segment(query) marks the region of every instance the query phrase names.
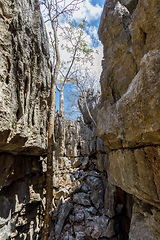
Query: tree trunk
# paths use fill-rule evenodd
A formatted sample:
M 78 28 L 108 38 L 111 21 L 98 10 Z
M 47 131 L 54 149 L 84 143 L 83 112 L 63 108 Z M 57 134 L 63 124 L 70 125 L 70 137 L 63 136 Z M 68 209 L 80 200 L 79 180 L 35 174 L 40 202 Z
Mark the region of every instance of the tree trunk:
M 48 136 L 47 160 L 47 164 L 46 183 L 46 205 L 44 221 L 44 226 L 43 228 L 41 240 L 48 240 L 49 234 L 50 234 L 51 216 L 52 207 L 53 191 L 53 151 L 55 151 L 54 127 L 55 119 L 55 103 L 56 89 L 58 74 L 59 73 L 60 59 L 57 34 L 56 24 L 57 23 L 52 21 L 52 26 L 54 33 L 55 44 L 56 58 L 56 63 L 54 67 L 54 71 L 51 82 L 51 91 L 50 95 L 49 112 Z
M 62 113 L 63 117 L 64 115 L 64 87 L 61 87 L 60 92 L 60 104 L 59 108 Z
M 60 114 L 60 124 L 59 126 L 60 130 L 59 128 L 60 133 L 59 144 L 60 149 L 59 156 L 64 156 L 65 154 L 65 126 L 64 111 L 64 86 L 62 86 L 60 90 L 60 108 L 59 106 Z
M 49 232 L 50 234 L 51 216 L 52 203 L 53 193 L 53 159 L 54 141 L 54 128 L 55 110 L 55 96 L 56 86 L 53 82 L 53 84 L 51 92 L 51 99 L 49 115 L 49 119 L 48 138 L 47 159 L 47 163 L 46 182 L 46 205 L 44 221 L 44 225 L 42 235 L 42 240 L 48 240 Z

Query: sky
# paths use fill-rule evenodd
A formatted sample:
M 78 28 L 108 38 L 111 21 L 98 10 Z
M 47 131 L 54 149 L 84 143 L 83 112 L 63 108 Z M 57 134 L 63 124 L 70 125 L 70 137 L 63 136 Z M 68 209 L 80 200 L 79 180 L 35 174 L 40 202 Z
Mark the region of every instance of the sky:
M 101 70 L 102 49 L 102 46 L 99 40 L 97 32 L 98 32 L 99 23 L 105 0 L 84 0 L 80 7 L 80 9 L 77 13 L 76 11 L 73 17 L 74 17 L 75 21 L 80 21 L 84 18 L 86 19 L 87 27 L 87 33 L 91 39 L 91 46 L 99 51 L 99 55 L 95 55 L 95 59 L 94 64 L 96 66 L 95 69 L 97 73 L 98 76 L 100 76 Z
M 93 56 L 95 57 L 94 64 L 97 75 L 99 78 L 102 69 L 101 68 L 101 63 L 102 55 L 103 49 L 102 51 L 102 46 L 99 40 L 98 33 L 97 35 L 100 19 L 104 4 L 105 0 L 84 0 L 79 6 L 80 9 L 73 14 L 73 20 L 78 23 L 80 23 L 84 18 L 86 21 L 86 33 L 88 36 L 88 40 L 90 43 L 91 48 L 98 50 L 99 54 L 98 55 L 96 54 Z M 66 59 L 66 57 L 63 52 L 63 57 L 64 55 Z M 70 1 L 72 0 L 68 0 L 66 1 Z
M 76 23 L 80 23 L 84 18 L 86 21 L 86 35 L 89 44 L 92 49 L 97 50 L 99 54 L 94 54 L 94 64 L 93 68 L 97 77 L 97 78 L 99 82 L 101 71 L 102 71 L 101 64 L 103 53 L 103 49 L 102 45 L 99 40 L 98 35 L 97 33 L 101 15 L 103 8 L 105 0 L 84 0 L 79 6 L 79 10 L 74 13 L 73 16 L 72 20 L 76 22 Z M 63 52 L 60 52 L 61 58 L 61 60 L 63 60 L 62 58 L 67 59 L 68 53 Z M 67 85 L 64 93 L 65 97 L 68 93 L 70 89 L 71 85 Z M 58 109 L 59 101 L 59 97 L 57 93 L 56 95 L 56 109 Z M 49 33 L 51 31 L 51 27 L 47 24 L 47 29 Z M 69 102 L 65 104 L 65 108 L 67 109 L 69 105 L 68 106 Z M 72 1 L 70 0 L 66 0 L 67 2 Z M 67 23 L 62 23 L 65 24 Z

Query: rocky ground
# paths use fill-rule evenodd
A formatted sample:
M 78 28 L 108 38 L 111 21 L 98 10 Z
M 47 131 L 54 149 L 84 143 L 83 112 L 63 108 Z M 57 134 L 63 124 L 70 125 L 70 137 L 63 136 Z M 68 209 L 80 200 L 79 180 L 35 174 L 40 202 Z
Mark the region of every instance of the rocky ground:
M 121 189 L 114 186 L 109 183 L 106 171 L 101 170 L 101 164 L 107 156 L 106 150 L 102 140 L 97 137 L 96 129 L 91 122 L 86 124 L 82 118 L 74 124 L 70 121 L 66 123 L 66 137 L 66 144 L 67 156 L 57 158 L 55 162 L 54 183 L 54 196 L 56 207 L 52 217 L 53 223 L 53 230 L 50 239 L 98 239 L 128 239 L 128 235 L 130 223 L 132 204 L 131 196 L 124 193 Z M 97 100 L 95 96 L 90 99 L 90 108 Z M 84 110 L 84 115 L 87 119 L 88 114 Z M 80 100 L 81 104 L 83 104 L 83 99 Z

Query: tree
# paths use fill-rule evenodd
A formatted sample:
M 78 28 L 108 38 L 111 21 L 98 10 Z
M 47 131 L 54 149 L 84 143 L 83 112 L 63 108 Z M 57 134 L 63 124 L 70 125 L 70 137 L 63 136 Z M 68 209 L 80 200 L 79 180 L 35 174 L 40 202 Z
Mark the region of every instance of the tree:
M 70 83 L 70 82 L 74 83 L 75 79 L 74 77 L 76 73 L 83 69 L 84 68 L 83 66 L 87 64 L 85 63 L 92 65 L 93 63 L 93 57 L 92 53 L 95 52 L 90 48 L 86 38 L 86 35 L 84 31 L 85 29 L 85 20 L 83 20 L 81 24 L 76 24 L 72 22 L 70 22 L 62 29 L 63 31 L 61 35 L 62 39 L 65 40 L 66 43 L 61 46 L 63 50 L 67 52 L 68 56 L 68 60 L 66 61 L 62 61 L 59 73 L 59 79 L 58 84 L 59 82 L 60 88 L 57 83 L 57 90 L 59 91 L 60 95 L 60 104 L 59 109 L 61 116 L 62 122 L 63 122 L 61 131 L 60 144 L 60 153 L 58 153 L 62 156 L 64 155 L 65 143 L 65 133 L 64 112 L 64 87 L 66 83 Z
M 46 20 L 46 22 L 50 22 L 53 33 L 52 37 L 51 38 L 51 42 L 53 50 L 53 59 L 52 61 L 53 69 L 51 81 L 51 89 L 49 107 L 49 113 L 48 136 L 47 159 L 46 187 L 46 207 L 45 212 L 44 225 L 41 239 L 45 240 L 49 240 L 48 239 L 50 232 L 51 217 L 50 213 L 52 208 L 53 190 L 53 154 L 55 142 L 54 137 L 54 133 L 55 111 L 55 97 L 57 81 L 60 65 L 60 59 L 58 39 L 58 35 L 59 17 L 62 15 L 66 17 L 70 15 L 75 11 L 77 10 L 78 6 L 78 4 L 82 2 L 82 0 L 74 0 L 67 2 L 67 5 L 65 0 L 40 0 L 40 4 L 42 5 L 44 16 Z

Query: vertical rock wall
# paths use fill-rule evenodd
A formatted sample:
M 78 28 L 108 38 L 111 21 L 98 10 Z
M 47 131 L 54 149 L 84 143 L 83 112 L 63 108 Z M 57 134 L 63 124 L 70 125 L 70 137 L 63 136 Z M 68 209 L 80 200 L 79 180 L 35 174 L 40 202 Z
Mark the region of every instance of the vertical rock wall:
M 38 239 L 43 223 L 43 216 L 44 208 L 42 203 L 43 197 L 44 178 L 42 171 L 41 163 L 38 156 L 27 156 L 23 155 L 15 156 L 11 154 L 5 153 L 1 153 L 0 156 L 0 239 L 6 240 L 9 239 L 15 240 L 22 239 Z
M 101 77 L 102 97 L 100 109 L 98 115 L 98 135 L 104 140 L 105 146 L 109 148 L 108 156 L 104 162 L 103 168 L 107 171 L 109 182 L 135 197 L 135 203 L 133 208 L 129 240 L 142 239 L 148 240 L 153 239 L 160 239 L 158 227 L 160 219 L 160 148 L 160 47 L 160 16 L 159 12 L 160 6 L 160 2 L 155 0 L 118 0 L 106 0 L 100 23 L 99 31 L 99 35 L 104 47 L 104 58 L 102 64 L 103 69 Z
M 32 148 L 32 154 L 36 154 L 39 155 L 39 151 L 41 152 L 46 149 L 46 137 L 47 103 L 49 95 L 49 89 L 51 76 L 50 71 L 50 66 L 48 42 L 47 36 L 37 0 L 19 0 L 15 1 L 5 0 L 0 0 L 0 7 L 0 72 L 0 151 L 18 152 L 25 153 Z
M 42 165 L 40 160 L 40 156 L 46 149 L 48 100 L 49 94 L 51 77 L 48 42 L 47 36 L 37 0 L 0 0 L 0 153 L 0 239 L 38 239 L 41 231 L 44 207 L 43 206 L 43 189 L 45 181 L 45 177 L 42 172 Z

